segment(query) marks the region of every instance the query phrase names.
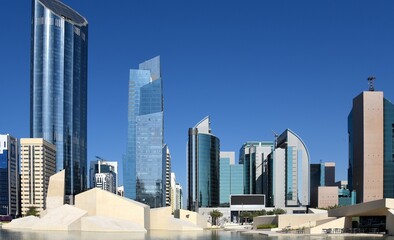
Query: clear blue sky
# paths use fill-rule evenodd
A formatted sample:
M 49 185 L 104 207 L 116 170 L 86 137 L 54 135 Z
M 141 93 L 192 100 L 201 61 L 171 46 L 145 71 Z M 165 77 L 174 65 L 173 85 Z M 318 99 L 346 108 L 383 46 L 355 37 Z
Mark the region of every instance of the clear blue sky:
M 289 128 L 296 132 L 304 141 L 309 149 L 312 162 L 327 161 L 336 161 L 336 180 L 346 179 L 348 147 L 347 134 L 347 118 L 354 97 L 368 87 L 366 79 L 369 75 L 377 76 L 376 89 L 384 91 L 387 99 L 394 100 L 394 1 L 341 1 L 293 1 L 289 0 L 253 1 L 143 1 L 65 0 L 64 2 L 85 16 L 89 22 L 88 143 L 88 160 L 93 160 L 96 155 L 111 160 L 121 161 L 126 149 L 127 129 L 127 108 L 129 68 L 138 68 L 138 64 L 157 55 L 161 56 L 164 87 L 165 123 L 165 141 L 169 145 L 172 156 L 172 168 L 181 184 L 186 188 L 186 153 L 187 131 L 207 115 L 211 116 L 213 134 L 221 138 L 221 151 L 238 151 L 244 142 L 250 140 L 273 140 L 273 131 L 280 133 Z M 31 0 L 2 1 L 0 49 L 0 80 L 1 102 L 0 133 L 9 133 L 19 138 L 29 137 L 30 36 Z

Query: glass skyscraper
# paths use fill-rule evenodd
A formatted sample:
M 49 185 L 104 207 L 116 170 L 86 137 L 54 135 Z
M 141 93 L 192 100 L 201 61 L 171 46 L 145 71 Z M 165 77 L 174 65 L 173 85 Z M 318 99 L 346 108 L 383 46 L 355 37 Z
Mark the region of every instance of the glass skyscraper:
M 18 147 L 18 143 L 17 139 L 9 135 L 0 135 L 0 215 L 7 215 L 16 216 L 20 215 L 19 202 L 19 174 Z
M 244 170 L 242 164 L 235 164 L 235 152 L 220 152 L 220 207 L 230 207 L 230 195 L 239 195 L 244 193 L 243 188 L 243 174 Z
M 33 0 L 31 28 L 31 70 L 30 101 L 31 105 L 30 126 L 30 134 L 32 138 L 43 138 L 47 141 L 56 145 L 56 166 L 57 172 L 65 168 L 66 174 L 66 202 L 73 201 L 69 197 L 77 194 L 86 189 L 87 181 L 86 177 L 87 153 L 87 75 L 88 37 L 88 24 L 85 18 L 69 7 L 57 0 Z
M 153 208 L 165 206 L 166 182 L 166 149 L 164 148 L 163 133 L 164 128 L 162 83 L 160 65 L 160 57 L 158 56 L 140 64 L 138 69 L 130 69 L 129 92 L 128 117 L 128 135 L 127 154 L 123 165 L 124 171 L 124 185 L 125 197 L 131 198 L 148 205 Z
M 189 128 L 188 141 L 187 165 L 188 195 L 188 210 L 198 211 L 198 208 L 205 207 L 218 207 L 220 202 L 219 180 L 220 143 L 219 139 L 211 133 L 210 124 L 210 118 L 207 117 L 202 120 L 193 128 Z
M 239 158 L 239 163 L 244 165 L 243 182 L 244 186 L 243 188 L 244 194 L 262 194 L 266 189 L 264 175 L 265 170 L 264 168 L 264 164 L 267 160 L 267 156 L 272 152 L 274 143 L 270 141 L 248 141 L 241 146 Z

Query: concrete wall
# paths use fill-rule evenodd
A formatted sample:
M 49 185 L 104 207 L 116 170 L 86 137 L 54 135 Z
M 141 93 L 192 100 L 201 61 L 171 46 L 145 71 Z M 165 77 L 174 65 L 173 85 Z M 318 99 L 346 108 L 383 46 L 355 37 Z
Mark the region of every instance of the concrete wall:
M 172 218 L 171 211 L 171 207 L 164 207 L 160 208 L 150 209 L 150 220 L 151 218 L 149 229 L 152 230 L 165 230 L 170 229 L 170 225 L 169 227 L 170 222 L 169 219 Z
M 75 196 L 75 207 L 88 211 L 88 216 L 101 216 L 120 219 L 122 220 L 131 221 L 135 223 L 141 224 L 145 229 L 149 230 L 150 218 L 150 208 L 146 205 L 114 194 L 107 191 L 102 190 L 98 188 L 95 188 L 79 194 Z
M 278 224 L 278 217 L 275 215 L 269 216 L 262 216 L 254 217 L 253 220 L 253 229 L 257 229 L 257 226 L 264 224 Z
M 341 229 L 345 227 L 345 217 L 343 217 L 341 218 L 335 219 L 326 223 L 313 227 L 309 229 L 306 229 L 306 233 L 313 234 L 321 234 L 323 233 L 323 229 L 342 228 Z
M 388 234 L 390 235 L 394 235 L 394 209 L 388 209 L 386 217 L 386 229 L 388 230 Z
M 48 211 L 46 215 L 39 220 L 32 228 L 32 230 L 42 230 L 49 231 L 47 230 L 62 231 L 81 231 L 81 218 L 87 215 L 87 212 L 85 211 L 69 205 L 64 205 L 62 206 Z
M 46 209 L 49 210 L 62 206 L 63 206 L 64 202 L 65 188 L 65 170 L 63 170 L 51 176 L 49 181 L 48 190 L 46 201 Z
M 327 213 L 325 213 L 320 214 L 292 214 L 278 215 L 278 227 L 279 229 L 288 227 L 292 228 L 305 227 L 309 227 L 310 223 L 312 227 L 314 223 L 315 225 L 315 221 L 325 219 L 329 216 L 328 215 Z
M 150 230 L 157 230 L 176 231 L 180 231 L 184 230 L 189 231 L 201 231 L 204 229 L 195 223 L 174 217 L 171 213 L 172 210 L 170 206 L 169 207 L 165 207 L 152 209 L 150 211 Z
M 318 187 L 318 208 L 326 208 L 330 206 L 338 205 L 338 187 L 336 186 L 322 186 Z
M 211 224 L 208 223 L 206 219 L 206 218 L 195 212 L 190 211 L 182 209 L 178 209 L 180 210 L 175 212 L 177 212 L 176 217 L 182 220 L 184 220 L 192 223 L 197 225 L 202 228 L 207 228 L 211 227 Z

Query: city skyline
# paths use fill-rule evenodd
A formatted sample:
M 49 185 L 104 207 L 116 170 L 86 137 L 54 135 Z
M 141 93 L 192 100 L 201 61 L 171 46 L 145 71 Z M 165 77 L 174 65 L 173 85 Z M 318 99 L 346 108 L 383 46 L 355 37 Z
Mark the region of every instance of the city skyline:
M 274 141 L 273 131 L 289 128 L 298 133 L 306 143 L 311 156 L 311 163 L 326 162 L 336 162 L 336 180 L 347 180 L 348 150 L 347 117 L 351 109 L 352 99 L 361 92 L 368 89 L 366 78 L 370 75 L 377 75 L 376 90 L 383 91 L 388 100 L 394 101 L 393 81 L 394 47 L 394 33 L 388 30 L 394 27 L 393 3 L 388 1 L 376 2 L 371 1 L 325 2 L 302 1 L 295 3 L 251 2 L 247 5 L 232 3 L 133 3 L 115 2 L 110 6 L 105 2 L 96 2 L 93 10 L 89 1 L 62 1 L 89 19 L 88 130 L 88 163 L 97 155 L 120 162 L 126 153 L 127 131 L 127 101 L 128 71 L 139 63 L 158 55 L 162 58 L 162 72 L 164 79 L 164 108 L 165 138 L 172 154 L 172 169 L 182 186 L 186 186 L 186 145 L 188 128 L 207 115 L 211 116 L 215 135 L 220 139 L 222 151 L 236 151 L 238 161 L 238 152 L 245 141 Z M 4 31 L 10 34 L 0 40 L 2 69 L 0 76 L 4 99 L 11 99 L 17 95 L 17 100 L 5 101 L 10 109 L 15 109 L 14 114 L 0 120 L 1 132 L 19 138 L 29 137 L 29 78 L 31 5 L 28 1 L 7 2 L 8 11 L 0 17 L 6 23 Z M 141 10 L 150 8 L 149 17 Z M 19 12 L 18 18 L 13 18 L 13 12 Z

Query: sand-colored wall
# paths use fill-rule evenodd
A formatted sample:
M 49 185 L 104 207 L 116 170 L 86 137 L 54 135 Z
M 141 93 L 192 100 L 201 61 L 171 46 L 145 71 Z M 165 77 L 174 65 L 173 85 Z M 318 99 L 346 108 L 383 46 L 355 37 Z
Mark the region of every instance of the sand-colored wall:
M 202 228 L 206 228 L 210 227 L 210 225 L 203 216 L 199 215 L 198 213 L 182 209 L 179 209 L 179 215 L 176 217 L 179 217 L 179 219 L 187 221 L 197 225 Z
M 312 226 L 313 223 L 318 220 L 326 219 L 329 215 L 327 213 L 324 213 L 320 214 L 292 214 L 278 215 L 278 229 L 285 228 L 289 226 L 291 227 L 289 228 L 296 228 L 305 226 L 309 227 L 309 223 Z
M 32 226 L 32 230 L 42 230 L 49 231 L 47 230 L 62 231 L 81 231 L 81 218 L 87 215 L 87 212 L 85 211 L 69 205 L 64 205 L 62 206 L 51 210 L 36 223 Z
M 172 211 L 171 207 L 162 207 L 164 208 L 159 208 L 151 209 L 150 212 L 150 216 L 151 222 L 150 220 L 150 225 L 149 229 L 152 230 L 166 230 L 170 228 L 169 223 L 170 225 L 170 223 L 169 219 L 173 217 L 171 213 Z
M 253 229 L 257 229 L 257 226 L 264 224 L 277 224 L 278 222 L 278 217 L 275 215 L 272 215 L 268 216 L 262 216 L 254 217 L 253 220 Z
M 386 229 L 388 230 L 388 234 L 390 235 L 394 235 L 394 209 L 389 209 L 387 210 L 386 219 Z
M 318 207 L 321 208 L 329 208 L 327 207 L 338 205 L 338 187 L 336 186 L 320 186 L 322 187 L 318 187 Z
M 345 226 L 345 217 L 340 218 L 336 219 L 335 219 L 326 223 L 313 227 L 309 229 L 306 229 L 306 233 L 313 234 L 321 234 L 323 233 L 323 229 L 331 229 L 338 228 L 343 229 Z
M 50 210 L 58 207 L 63 206 L 64 202 L 65 188 L 65 170 L 63 170 L 51 176 L 49 181 L 48 190 L 46 201 L 46 210 Z
M 79 194 L 75 196 L 75 207 L 88 211 L 88 216 L 100 216 L 113 218 L 117 218 L 122 220 L 131 221 L 135 223 L 141 224 L 145 229 L 149 230 L 150 216 L 150 210 L 149 206 L 114 194 L 104 190 L 97 188 L 95 188 Z

